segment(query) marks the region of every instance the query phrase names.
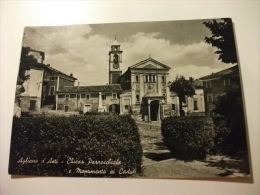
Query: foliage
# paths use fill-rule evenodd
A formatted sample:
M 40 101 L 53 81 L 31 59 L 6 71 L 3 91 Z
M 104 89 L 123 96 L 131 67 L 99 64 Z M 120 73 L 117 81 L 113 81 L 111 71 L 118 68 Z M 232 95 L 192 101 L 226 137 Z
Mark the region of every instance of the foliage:
M 214 136 L 214 126 L 213 122 L 211 118 L 201 117 L 169 117 L 162 120 L 162 124 L 161 129 L 164 142 L 167 147 L 175 157 L 180 159 L 185 160 L 201 159 L 206 157 L 206 155 L 210 153 L 214 146 L 213 140 Z
M 215 107 L 214 112 L 226 117 L 229 121 L 234 120 L 234 119 L 239 117 L 239 118 L 243 117 L 243 107 L 241 91 L 238 89 L 233 89 L 226 92 L 225 95 L 219 96 L 215 102 L 214 101 Z
M 247 148 L 245 122 L 243 107 L 242 97 L 240 89 L 233 89 L 228 91 L 227 91 L 225 95 L 219 96 L 215 102 L 214 103 L 216 107 L 215 106 L 214 112 L 219 114 L 225 117 L 227 125 L 231 132 L 229 137 L 228 138 L 229 145 L 235 149 L 239 150 L 241 149 L 243 150 Z
M 187 96 L 191 97 L 195 94 L 195 90 L 194 79 L 190 77 L 189 80 L 186 80 L 184 76 L 180 76 L 180 77 L 177 76 L 175 80 L 170 84 L 169 85 L 169 86 L 171 92 L 175 92 L 178 96 L 179 97 L 180 113 L 182 113 L 182 102 L 185 103 L 185 97 Z
M 237 63 L 237 58 L 235 42 L 233 28 L 232 24 L 232 20 L 229 18 L 225 18 L 218 22 L 215 20 L 202 23 L 211 31 L 212 35 L 211 37 L 205 37 L 205 41 L 210 44 L 214 47 L 217 47 L 217 51 L 215 53 L 219 55 L 218 59 L 225 63 Z
M 59 176 L 116 177 L 126 177 L 132 174 L 123 173 L 119 173 L 120 169 L 136 171 L 138 174 L 141 170 L 142 154 L 142 149 L 137 126 L 134 120 L 130 116 L 107 115 L 90 116 L 83 115 L 67 116 L 41 116 L 29 118 L 14 118 L 11 145 L 9 173 L 14 174 L 21 174 Z M 37 159 L 39 163 L 35 164 L 22 164 L 16 163 L 22 158 Z M 90 160 L 102 162 L 111 160 L 114 161 L 121 161 L 119 165 L 99 163 L 95 164 L 88 164 Z M 98 171 L 105 170 L 105 174 L 90 173 L 82 174 L 76 171 L 78 168 L 82 170 Z M 69 158 L 80 162 L 84 161 L 84 164 L 78 163 L 68 163 Z M 58 163 L 46 163 L 49 159 L 58 160 Z M 45 163 L 41 163 L 44 158 Z M 114 170 L 114 174 L 109 173 Z
M 221 117 L 216 117 L 218 118 L 213 118 L 214 123 L 215 127 L 215 135 L 214 139 L 215 147 L 215 152 L 218 153 L 225 153 L 230 149 L 231 139 L 231 134 L 232 132 L 231 127 L 225 118 Z
M 214 118 L 215 132 L 214 143 L 215 141 L 215 152 L 223 154 L 234 154 L 234 151 L 240 151 L 247 150 L 247 143 L 246 136 L 245 123 L 244 118 L 237 118 L 237 119 L 232 121 L 232 122 L 228 120 L 224 117 L 216 117 L 218 118 Z

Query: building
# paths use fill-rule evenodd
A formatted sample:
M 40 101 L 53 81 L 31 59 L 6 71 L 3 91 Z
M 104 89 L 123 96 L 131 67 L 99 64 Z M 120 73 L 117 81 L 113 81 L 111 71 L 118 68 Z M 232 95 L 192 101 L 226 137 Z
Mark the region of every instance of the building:
M 186 116 L 205 116 L 205 108 L 204 97 L 203 82 L 198 80 L 195 80 L 194 84 L 195 86 L 195 94 L 191 97 L 186 96 L 185 98 L 185 102 L 182 102 L 182 106 L 183 114 Z M 178 116 L 182 115 L 180 113 L 179 98 L 175 92 L 171 92 L 171 94 L 170 96 L 172 100 L 172 111 L 171 116 Z
M 170 67 L 167 66 L 149 57 L 149 58 L 131 66 L 127 70 L 118 80 L 123 90 L 124 90 L 120 96 L 121 97 L 120 108 L 121 106 L 120 114 L 130 113 L 129 112 L 135 115 L 140 115 L 141 118 L 146 121 L 155 121 L 159 120 L 167 115 L 170 115 L 172 106 L 170 94 L 167 84 L 169 81 L 169 73 Z
M 29 79 L 25 80 L 24 82 L 19 79 L 17 80 L 17 84 L 20 85 L 22 84 L 25 90 L 20 96 L 20 103 L 21 111 L 24 112 L 36 111 L 39 112 L 43 105 L 47 105 L 53 108 L 55 105 L 55 93 L 59 87 L 66 85 L 73 85 L 76 79 L 71 75 L 67 75 L 53 68 L 48 65 L 43 64 L 44 58 L 44 52 L 33 50 L 31 48 L 28 54 L 32 56 L 36 59 L 34 63 L 30 63 L 30 70 L 26 73 L 30 75 Z
M 74 78 L 72 73 L 69 75 L 65 74 L 60 71 L 53 68 L 49 65 L 46 65 L 44 68 L 43 80 L 42 93 L 42 105 L 47 106 L 54 107 L 56 102 L 55 97 L 56 92 L 59 91 L 60 88 L 64 86 L 74 86 L 75 80 L 77 80 L 78 79 Z
M 57 104 L 56 108 L 59 110 L 71 111 L 80 110 L 84 113 L 87 112 L 109 112 L 120 113 L 120 103 L 119 96 L 122 91 L 120 84 L 112 84 L 110 85 L 88 86 L 64 86 L 59 88 L 59 91 L 56 92 Z
M 238 65 L 237 65 L 230 68 L 214 73 L 211 74 L 200 78 L 203 82 L 204 95 L 205 101 L 205 111 L 207 116 L 214 116 L 215 114 L 214 112 L 215 106 L 213 102 L 219 97 L 217 96 L 225 95 L 229 90 L 234 89 L 239 89 L 240 91 L 240 82 Z
M 185 109 L 185 115 L 188 116 L 205 116 L 205 104 L 204 97 L 203 82 L 199 80 L 195 80 L 195 84 L 194 82 L 195 88 L 195 95 L 194 95 L 191 97 L 186 97 L 186 104 L 183 108 Z

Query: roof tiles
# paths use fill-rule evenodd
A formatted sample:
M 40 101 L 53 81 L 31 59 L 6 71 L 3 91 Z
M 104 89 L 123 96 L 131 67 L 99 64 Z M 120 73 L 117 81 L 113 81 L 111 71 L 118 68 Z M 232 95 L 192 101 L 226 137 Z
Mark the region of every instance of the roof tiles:
M 110 84 L 112 85 L 107 85 L 89 86 L 67 86 L 61 87 L 58 93 L 73 93 L 90 92 L 121 92 L 122 90 L 121 86 L 118 84 Z

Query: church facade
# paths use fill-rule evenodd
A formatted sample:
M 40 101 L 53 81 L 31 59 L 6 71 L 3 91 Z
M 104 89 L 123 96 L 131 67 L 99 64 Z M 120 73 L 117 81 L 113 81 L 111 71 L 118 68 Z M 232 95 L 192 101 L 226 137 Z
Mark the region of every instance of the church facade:
M 121 66 L 122 60 L 122 55 L 123 51 L 120 50 L 120 46 L 115 39 L 114 43 L 113 43 L 109 52 L 109 84 L 120 84 L 122 91 L 120 95 L 120 114 L 127 114 L 129 113 L 141 118 L 145 121 L 157 121 L 166 116 L 171 114 L 172 110 L 172 98 L 168 89 L 167 84 L 170 80 L 169 79 L 169 73 L 170 67 L 157 61 L 150 57 L 138 63 L 128 67 L 127 71 L 122 74 Z
M 122 88 L 123 92 L 120 97 L 121 97 L 120 108 L 121 108 L 120 113 L 123 114 L 129 112 L 134 115 L 138 115 L 145 121 L 157 121 L 164 117 L 170 114 L 172 106 L 172 99 L 170 95 L 169 89 L 167 88 L 167 84 L 169 81 L 169 73 L 170 67 L 167 66 L 149 57 L 149 58 L 142 61 L 129 67 L 127 71 L 120 77 L 118 81 Z

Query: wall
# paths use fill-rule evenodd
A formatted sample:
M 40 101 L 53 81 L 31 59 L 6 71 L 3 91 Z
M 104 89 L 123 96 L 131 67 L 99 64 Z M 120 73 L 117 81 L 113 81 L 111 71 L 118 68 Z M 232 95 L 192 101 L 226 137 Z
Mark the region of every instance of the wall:
M 69 110 L 72 111 L 79 109 L 82 110 L 82 105 L 89 104 L 91 105 L 91 111 L 97 111 L 98 108 L 99 94 L 98 92 L 86 93 L 83 92 L 79 94 L 73 93 L 69 94 L 65 94 L 59 93 L 58 98 L 58 110 L 64 110 L 65 108 L 65 106 L 69 106 Z M 119 95 L 116 93 L 118 92 L 110 93 L 103 92 L 102 95 L 106 95 L 106 99 L 104 100 L 102 100 L 102 104 L 104 107 L 106 111 L 108 111 L 111 104 L 119 104 Z M 90 99 L 82 98 L 81 94 L 85 94 L 90 95 L 89 98 Z M 112 93 L 113 94 L 117 94 L 117 99 L 113 99 Z M 66 95 L 70 95 L 70 99 L 66 99 Z M 76 97 L 79 95 L 79 98 Z
M 23 93 L 21 93 L 21 104 L 20 102 L 22 112 L 28 112 L 30 109 L 30 105 L 32 101 L 35 101 L 35 109 L 32 110 L 36 111 L 40 111 L 41 105 L 42 87 L 43 71 L 43 70 L 40 66 L 39 68 L 35 67 L 36 68 L 31 68 L 29 72 L 30 76 L 30 78 L 23 83 L 24 89 L 25 87 L 25 92 Z

